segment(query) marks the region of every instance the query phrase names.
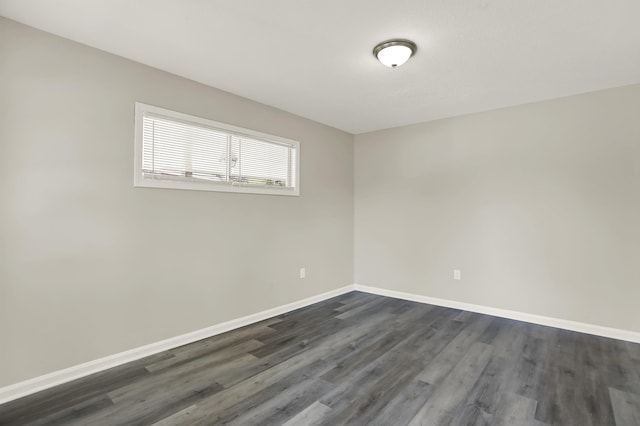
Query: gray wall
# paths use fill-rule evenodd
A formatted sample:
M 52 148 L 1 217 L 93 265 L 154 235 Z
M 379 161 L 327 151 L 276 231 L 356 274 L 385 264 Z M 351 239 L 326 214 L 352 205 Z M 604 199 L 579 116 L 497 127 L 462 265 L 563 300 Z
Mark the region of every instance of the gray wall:
M 640 331 L 638 304 L 640 293 L 640 85 L 631 86 L 355 136 L 356 163 L 355 275 L 356 283 L 429 296 L 631 330 Z M 452 269 L 462 269 L 462 281 L 452 280 Z
M 356 136 L 355 247 L 354 243 L 353 136 L 343 132 L 0 18 L 0 340 L 1 386 L 314 295 L 352 283 L 355 251 L 355 282 L 441 298 L 639 331 L 640 187 L 640 86 L 632 86 Z M 133 102 L 139 101 L 301 141 L 301 197 L 287 197 L 133 188 Z M 462 269 L 463 281 L 452 281 L 453 268 Z M 307 267 L 307 279 L 298 279 L 298 267 Z
M 0 344 L 0 386 L 12 383 L 314 295 L 353 283 L 353 135 L 205 86 L 0 18 Z M 290 197 L 140 188 L 133 188 L 134 101 L 139 101 L 301 141 L 301 197 Z M 298 267 L 307 267 L 307 279 L 298 278 Z

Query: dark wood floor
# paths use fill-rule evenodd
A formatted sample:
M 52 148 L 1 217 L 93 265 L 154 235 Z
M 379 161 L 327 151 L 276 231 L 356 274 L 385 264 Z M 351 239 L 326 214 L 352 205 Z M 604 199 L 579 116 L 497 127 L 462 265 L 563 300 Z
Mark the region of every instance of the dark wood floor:
M 64 424 L 95 425 L 177 424 L 298 425 L 322 424 L 395 425 L 640 425 L 640 345 L 456 310 L 353 292 L 262 322 L 165 352 L 0 406 L 0 425 L 39 425 Z

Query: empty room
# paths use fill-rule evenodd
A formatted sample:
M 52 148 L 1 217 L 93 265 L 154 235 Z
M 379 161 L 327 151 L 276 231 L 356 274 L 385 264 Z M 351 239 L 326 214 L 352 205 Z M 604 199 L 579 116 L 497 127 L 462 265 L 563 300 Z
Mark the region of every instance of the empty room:
M 640 426 L 640 2 L 636 0 L 409 0 L 395 3 L 376 0 L 327 1 L 275 0 L 0 0 L 0 425 L 351 425 Z

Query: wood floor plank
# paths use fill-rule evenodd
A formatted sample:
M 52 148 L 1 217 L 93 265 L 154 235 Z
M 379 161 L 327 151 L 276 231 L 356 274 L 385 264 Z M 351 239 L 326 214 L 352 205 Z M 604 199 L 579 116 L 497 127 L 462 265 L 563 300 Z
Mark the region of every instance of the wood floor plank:
M 324 336 L 304 347 L 294 346 L 285 348 L 264 358 L 258 359 L 248 365 L 244 368 L 230 370 L 219 376 L 219 382 L 228 387 L 249 379 L 265 371 L 275 368 L 279 368 L 287 365 L 292 362 L 294 363 L 300 360 L 307 362 L 315 357 L 320 359 L 328 353 L 342 346 L 331 346 L 330 342 L 335 341 L 336 336 L 348 335 L 350 331 L 357 331 L 355 330 L 343 329 L 336 333 Z
M 499 318 L 496 318 L 485 331 L 479 341 L 493 346 L 495 351 L 494 356 L 498 356 L 504 358 L 512 360 L 516 360 L 522 356 L 524 346 L 526 342 L 528 324 L 517 321 Z M 496 329 L 491 327 L 498 324 Z
M 613 414 L 616 421 L 616 426 L 636 426 L 640 425 L 640 395 L 636 395 L 613 388 L 609 388 L 609 393 L 613 407 Z
M 287 347 L 305 347 L 313 341 L 325 335 L 343 328 L 345 326 L 341 321 L 334 318 L 330 318 L 324 321 L 311 323 L 304 327 L 300 327 L 296 329 L 281 333 L 279 337 L 273 338 L 261 339 L 263 346 L 250 352 L 258 358 L 262 358 L 279 351 Z M 318 333 L 319 329 L 324 332 Z
M 310 426 L 316 426 L 321 424 L 323 420 L 332 409 L 316 400 L 314 403 L 310 405 L 304 410 L 284 423 L 283 426 L 297 426 L 301 425 Z
M 466 396 L 458 411 L 452 418 L 452 424 L 459 424 L 490 425 L 492 422 L 493 414 L 497 409 L 499 403 L 498 398 L 501 391 L 501 387 L 510 371 L 514 362 L 506 358 L 495 356 L 495 348 L 491 346 L 494 350 L 493 355 L 486 367 L 476 382 Z
M 228 424 L 239 426 L 252 425 L 282 425 L 304 410 L 309 404 L 315 401 L 325 393 L 331 389 L 332 385 L 324 381 L 313 378 L 304 378 L 284 390 L 268 396 L 267 400 L 261 404 L 246 411 Z
M 548 385 L 550 371 L 549 366 L 552 353 L 549 348 L 550 345 L 545 343 L 544 339 L 538 336 L 538 329 L 528 327 L 523 330 L 525 339 L 522 347 L 521 354 L 517 357 L 516 362 L 510 375 L 505 381 L 503 385 L 503 390 L 535 400 L 537 399 L 539 390 Z
M 270 328 L 277 330 L 281 333 L 288 331 L 297 329 L 299 327 L 307 327 L 316 321 L 325 321 L 341 313 L 335 310 L 338 307 L 345 306 L 336 301 L 330 304 L 326 304 L 306 310 L 294 311 L 294 313 L 285 314 L 281 315 L 281 321 L 278 323 L 270 326 Z
M 326 361 L 319 360 L 294 370 L 280 370 L 281 374 L 278 381 L 270 380 L 268 384 L 250 390 L 243 386 L 241 390 L 231 388 L 227 391 L 206 400 L 192 408 L 189 413 L 189 425 L 227 424 L 268 402 L 277 395 L 284 393 L 300 382 L 314 378 L 327 369 Z M 301 412 L 305 407 L 300 407 Z
M 72 424 L 93 413 L 104 409 L 113 405 L 113 401 L 106 395 L 99 395 L 95 397 L 81 402 L 64 409 L 55 412 L 47 416 L 41 417 L 31 422 L 27 423 L 30 426 L 65 425 Z
M 509 320 L 497 319 L 492 322 L 479 339 L 483 343 L 490 344 L 493 349 L 492 358 L 476 383 L 468 394 L 463 407 L 456 415 L 453 420 L 453 424 L 466 424 L 489 425 L 494 422 L 493 415 L 497 410 L 499 405 L 499 397 L 509 382 L 509 378 L 513 373 L 517 362 L 524 346 L 524 339 L 522 331 L 525 324 Z
M 356 423 L 367 424 L 372 422 L 399 390 L 407 386 L 415 377 L 420 370 L 422 366 L 419 362 L 408 362 L 404 363 L 398 362 L 406 356 L 403 352 L 391 350 L 369 364 L 363 370 L 353 371 L 349 379 L 343 381 L 319 400 L 332 409 L 330 415 L 325 417 L 322 423 L 326 425 Z
M 347 377 L 364 368 L 380 357 L 380 354 L 386 353 L 415 331 L 409 330 L 403 330 L 398 332 L 392 331 L 388 331 L 382 338 L 378 340 L 372 345 L 354 353 L 339 363 L 339 364 L 321 377 L 325 380 L 334 383 L 338 383 L 342 381 Z
M 400 299 L 400 303 L 392 299 L 386 298 L 388 305 L 389 312 L 395 315 L 401 314 L 409 310 L 418 308 L 425 312 L 427 310 L 437 308 L 434 306 L 421 304 L 416 302 L 401 300 Z
M 335 309 L 343 312 L 346 310 L 352 309 L 360 305 L 379 298 L 377 296 L 372 294 L 356 291 L 355 291 L 343 296 L 338 300 L 345 306 Z
M 209 364 L 199 364 L 197 368 L 163 371 L 156 376 L 138 384 L 127 386 L 108 394 L 115 404 L 107 408 L 97 411 L 91 415 L 85 417 L 77 424 L 104 424 L 107 419 L 118 418 L 124 424 L 147 424 L 172 414 L 200 400 L 223 390 L 223 386 L 215 381 L 216 372 L 246 362 L 250 355 L 244 355 L 235 359 L 214 360 Z
M 272 334 L 276 334 L 276 330 L 268 326 L 259 324 L 261 325 L 252 325 L 204 339 L 194 343 L 181 346 L 167 351 L 173 356 L 165 360 L 157 360 L 145 363 L 145 367 L 153 366 L 164 361 L 169 361 L 174 358 L 181 359 L 192 357 L 203 353 L 223 350 L 228 347 L 233 346 L 248 340 L 256 340 Z
M 190 406 L 196 402 L 218 393 L 224 389 L 222 386 L 210 380 L 203 380 L 201 385 L 192 385 L 187 389 L 183 385 L 181 391 L 160 392 L 150 395 L 134 404 L 123 404 L 113 405 L 118 409 L 112 412 L 104 411 L 99 411 L 96 416 L 86 416 L 70 424 L 79 426 L 92 425 L 99 426 L 109 424 L 111 418 L 118 418 L 118 424 L 129 425 L 147 425 L 178 412 L 184 408 Z
M 479 314 L 467 311 L 460 311 L 453 319 L 454 321 L 467 322 L 472 322 L 476 319 Z
M 603 355 L 597 337 L 594 341 L 594 336 L 576 333 L 576 356 L 574 361 L 575 365 L 585 367 L 580 369 L 576 368 L 579 389 L 576 393 L 577 405 L 579 410 L 586 413 L 587 420 L 587 424 L 599 425 L 606 424 L 613 416 L 613 409 L 609 395 L 609 390 L 605 381 L 598 371 L 601 361 Z
M 417 413 L 431 396 L 433 392 L 433 388 L 430 384 L 417 380 L 412 380 L 410 383 L 399 391 L 370 423 L 373 426 L 386 426 L 391 425 L 400 426 L 404 426 L 410 423 Z
M 357 307 L 345 310 L 341 313 L 336 316 L 337 319 L 345 319 L 350 318 L 359 314 L 367 310 L 378 307 L 388 301 L 382 298 L 376 298 L 372 300 Z
M 640 368 L 638 368 L 638 363 L 634 362 L 631 353 L 635 354 L 635 357 L 640 357 L 639 344 L 634 344 L 627 342 L 623 342 L 612 339 L 595 337 L 594 344 L 599 342 L 602 353 L 601 362 L 602 364 L 598 367 L 605 371 L 611 387 L 630 393 L 640 395 Z M 632 351 L 626 350 L 633 345 L 636 350 Z
M 36 419 L 50 415 L 86 401 L 120 387 L 125 386 L 149 375 L 149 372 L 136 362 L 91 375 L 8 403 L 0 406 L 0 425 L 22 425 Z
M 322 360 L 326 369 L 331 366 L 351 351 L 351 342 L 358 336 L 368 336 L 381 324 L 389 319 L 388 313 L 372 317 L 370 322 L 349 325 L 344 329 L 326 338 L 325 344 L 307 348 L 307 349 L 285 359 L 280 359 L 277 353 L 271 356 L 271 360 L 258 360 L 249 370 L 231 371 L 227 377 L 218 377 L 219 381 L 229 385 L 225 391 L 206 400 L 196 406 L 189 407 L 173 416 L 166 424 L 192 424 L 192 422 L 201 421 L 205 422 L 212 413 L 217 413 L 239 403 L 243 400 L 251 397 L 262 390 L 271 386 L 283 380 L 295 370 L 306 371 L 309 375 L 314 369 L 310 367 L 317 360 Z
M 334 382 L 344 379 L 345 375 L 353 375 L 377 358 L 376 354 L 385 353 L 379 347 L 391 347 L 404 351 L 409 354 L 420 353 L 421 364 L 430 359 L 444 346 L 452 339 L 459 330 L 460 323 L 448 322 L 450 326 L 444 327 L 436 323 L 453 313 L 449 310 L 445 310 L 445 316 L 433 309 L 421 309 L 420 305 L 414 304 L 400 311 L 389 321 L 379 327 L 375 327 L 376 333 L 362 334 L 351 353 L 340 358 L 342 361 L 336 363 L 336 367 L 322 378 Z M 400 325 L 408 323 L 415 326 L 410 328 Z
M 537 400 L 536 418 L 541 421 L 552 424 L 561 424 L 587 426 L 596 426 L 602 424 L 603 419 L 610 420 L 612 413 L 605 395 L 605 399 L 601 401 L 594 401 L 594 393 L 600 385 L 591 378 L 592 370 L 588 367 L 581 371 L 577 368 L 579 356 L 587 367 L 593 363 L 583 347 L 578 353 L 578 340 L 579 334 L 562 330 L 550 331 L 555 337 L 543 356 L 538 356 L 543 362 L 537 362 L 537 371 L 543 371 L 537 376 L 541 384 L 535 388 L 524 390 L 519 394 Z M 542 393 L 535 391 L 544 385 L 548 388 L 547 392 Z
M 391 315 L 390 320 L 391 322 L 397 317 L 399 317 L 403 314 L 399 314 L 392 312 L 394 307 L 398 307 L 398 305 L 395 301 L 391 300 L 386 300 L 382 303 L 374 306 L 370 306 L 366 309 L 362 310 L 358 310 L 357 312 L 350 316 L 341 320 L 342 321 L 350 323 L 357 323 L 365 321 L 372 316 L 375 316 L 379 314 L 387 314 Z
M 459 332 L 456 336 L 420 374 L 418 379 L 431 384 L 436 384 L 443 380 L 455 366 L 474 342 L 478 341 L 479 335 L 490 325 L 492 318 L 484 316 L 469 324 Z
M 334 298 L 74 381 L 0 406 L 0 425 L 207 425 L 215 424 L 270 425 L 390 425 L 427 424 L 431 426 L 494 425 L 568 426 L 639 425 L 640 408 L 640 345 L 490 316 L 352 291 Z
M 489 362 L 493 351 L 492 346 L 477 342 L 471 345 L 466 353 L 457 364 L 455 369 L 442 380 L 437 376 L 437 384 L 433 395 L 411 421 L 409 425 L 432 425 L 449 424 L 459 406 L 465 401 L 468 393 L 473 387 Z M 443 359 L 444 368 L 449 370 L 448 363 L 450 359 Z
M 236 345 L 231 347 L 225 346 L 213 349 L 206 345 L 199 346 L 193 345 L 193 350 L 180 352 L 173 357 L 148 365 L 145 367 L 149 372 L 154 373 L 170 368 L 175 369 L 188 363 L 188 368 L 192 368 L 201 362 L 207 364 L 217 360 L 227 359 L 239 355 L 256 350 L 265 345 L 261 342 L 254 339 L 246 340 L 242 339 L 238 339 Z
M 153 374 L 148 375 L 144 380 L 140 380 L 133 383 L 110 392 L 109 395 L 112 400 L 117 403 L 130 399 L 135 395 L 144 393 L 154 389 L 165 383 L 174 383 L 192 375 L 201 376 L 205 373 L 213 378 L 217 372 L 239 367 L 255 360 L 255 357 L 247 353 L 251 349 L 262 344 L 259 342 L 251 340 L 240 344 L 225 351 L 220 351 L 205 357 L 198 357 L 186 363 L 178 365 L 170 369 L 162 370 Z
M 326 370 L 327 366 L 324 361 L 318 360 L 307 366 L 290 371 L 280 380 L 243 399 L 223 410 L 218 409 L 215 417 L 206 416 L 207 421 L 212 421 L 217 424 L 256 424 L 261 421 L 266 422 L 269 417 L 277 415 L 279 410 L 283 411 L 282 415 L 287 415 L 285 421 L 299 413 L 307 406 L 318 399 L 328 388 L 328 384 L 317 379 L 318 374 Z M 272 421 L 271 424 L 282 424 L 283 422 Z
M 636 395 L 613 388 L 609 388 L 610 397 L 613 407 L 614 418 L 617 426 L 636 426 L 640 425 L 640 395 Z
M 522 396 L 511 393 L 501 393 L 498 398 L 500 402 L 495 413 L 492 417 L 491 424 L 497 426 L 547 426 L 547 424 L 540 422 L 534 418 L 537 405 L 536 401 Z
M 435 310 L 427 313 L 420 324 L 421 332 L 414 335 L 411 338 L 399 345 L 400 349 L 412 354 L 420 354 L 421 362 L 427 365 L 447 347 L 451 342 L 460 332 L 464 325 L 462 322 L 450 320 L 452 312 L 446 309 L 443 313 Z M 427 318 L 435 316 L 435 320 L 431 321 Z

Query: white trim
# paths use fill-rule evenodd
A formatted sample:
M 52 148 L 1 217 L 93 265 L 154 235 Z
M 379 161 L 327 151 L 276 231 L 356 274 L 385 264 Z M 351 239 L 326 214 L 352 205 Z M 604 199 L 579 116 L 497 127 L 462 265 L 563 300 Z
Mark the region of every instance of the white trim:
M 160 352 L 216 335 L 310 305 L 354 290 L 389 297 L 463 310 L 553 327 L 626 341 L 640 343 L 640 333 L 636 332 L 532 314 L 420 295 L 357 284 L 353 284 L 341 288 L 257 313 L 229 321 L 206 328 L 133 349 L 54 372 L 15 384 L 0 388 L 0 404 L 64 383 Z
M 355 290 L 394 298 L 463 310 L 542 325 L 584 333 L 627 341 L 636 343 L 640 343 L 640 332 L 613 328 L 568 320 L 509 310 L 432 297 L 408 293 L 363 285 L 354 284 Z
M 101 358 L 4 387 L 0 388 L 0 404 L 40 391 L 129 362 L 229 331 L 285 313 L 352 291 L 355 286 L 349 285 L 344 287 L 270 309 L 195 331 Z

